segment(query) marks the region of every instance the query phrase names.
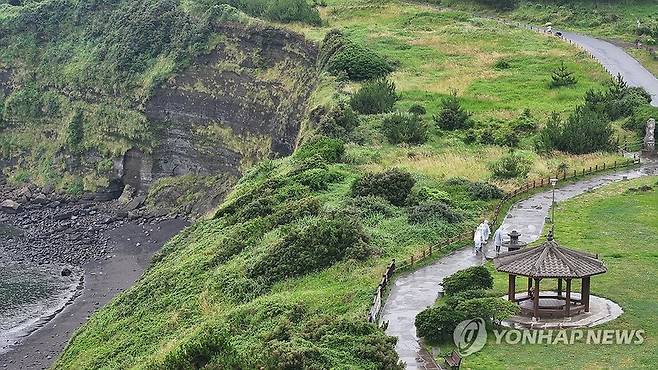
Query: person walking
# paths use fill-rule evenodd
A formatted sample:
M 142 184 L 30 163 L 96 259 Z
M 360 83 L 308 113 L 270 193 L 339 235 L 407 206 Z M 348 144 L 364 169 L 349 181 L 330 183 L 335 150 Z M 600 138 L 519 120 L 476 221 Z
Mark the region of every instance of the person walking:
M 496 252 L 496 255 L 498 255 L 503 244 L 502 235 L 503 234 L 502 227 L 499 227 L 494 234 L 494 244 Z
M 489 225 L 488 220 L 484 220 L 480 225 L 480 227 L 482 234 L 482 242 L 484 243 L 488 242 L 488 240 L 490 236 L 491 230 Z
M 481 226 L 478 226 L 475 231 L 473 240 L 474 242 L 474 254 L 476 255 L 481 251 L 482 247 L 482 241 L 483 243 L 482 237 L 482 233 Z

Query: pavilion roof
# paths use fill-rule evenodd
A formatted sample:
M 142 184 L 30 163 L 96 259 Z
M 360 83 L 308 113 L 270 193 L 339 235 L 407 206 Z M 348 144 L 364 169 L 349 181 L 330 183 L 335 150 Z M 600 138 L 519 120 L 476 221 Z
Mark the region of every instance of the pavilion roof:
M 496 270 L 510 274 L 530 277 L 535 278 L 580 278 L 605 273 L 607 269 L 603 262 L 594 255 L 588 253 L 577 251 L 560 246 L 555 240 L 549 240 L 538 246 L 505 253 L 498 256 L 493 260 Z

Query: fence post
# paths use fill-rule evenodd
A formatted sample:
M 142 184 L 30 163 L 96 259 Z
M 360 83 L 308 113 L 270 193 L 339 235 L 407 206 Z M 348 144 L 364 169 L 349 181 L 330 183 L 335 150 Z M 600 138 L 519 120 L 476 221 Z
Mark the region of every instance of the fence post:
M 595 172 L 598 172 L 598 163 L 595 167 Z
M 540 186 L 543 187 L 544 185 L 544 180 L 542 177 L 541 180 Z
M 412 267 L 414 264 L 414 257 L 413 254 L 410 258 L 410 263 Z
M 582 170 L 582 176 L 586 175 L 585 174 L 585 170 L 586 171 L 584 167 Z
M 577 173 L 577 172 L 575 169 L 573 172 L 573 177 L 576 177 Z
M 614 164 L 614 168 L 618 167 L 617 166 L 617 162 L 615 159 Z
M 431 244 L 429 247 L 429 252 L 430 256 L 432 255 L 433 251 L 433 247 Z
M 589 173 L 592 173 L 592 168 L 590 165 L 589 169 Z
M 606 163 L 604 162 L 603 166 L 603 170 L 606 170 Z

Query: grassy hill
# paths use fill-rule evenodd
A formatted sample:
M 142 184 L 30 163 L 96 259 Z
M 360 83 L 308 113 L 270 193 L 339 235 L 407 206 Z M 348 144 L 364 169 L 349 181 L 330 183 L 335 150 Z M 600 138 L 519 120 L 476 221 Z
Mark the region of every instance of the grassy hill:
M 21 6 L 3 5 L 0 13 L 6 47 L 0 55 L 11 83 L 4 100 L 3 148 L 15 181 L 38 180 L 37 172 L 80 178 L 61 163 L 49 166 L 47 158 L 75 158 L 78 151 L 97 153 L 107 162 L 135 145 L 155 152 L 161 133 L 208 139 L 200 144 L 205 154 L 240 149 L 258 155 L 231 163 L 245 174 L 218 209 L 171 240 L 139 282 L 98 312 L 77 332 L 55 368 L 349 368 L 392 369 L 398 367 L 392 339 L 364 319 L 385 266 L 443 238 L 463 233 L 478 223 L 501 194 L 499 187 L 509 188 L 528 178 L 619 158 L 608 151 L 582 155 L 536 151 L 535 142 L 552 111 L 566 115 L 582 103 L 587 89 L 603 90 L 610 77 L 584 53 L 554 38 L 508 27 L 458 11 L 446 11 L 395 1 L 332 0 L 317 10 L 303 1 L 225 1 L 239 9 L 209 6 L 217 2 L 167 0 L 96 2 L 59 1 L 26 2 Z M 352 95 L 368 84 L 339 72 L 329 73 L 326 63 L 336 51 L 326 36 L 339 28 L 348 51 L 385 64 L 399 98 L 391 112 L 359 114 L 348 108 Z M 427 127 L 424 143 L 392 143 L 382 127 L 417 104 L 427 111 L 416 118 Z M 452 92 L 471 115 L 472 129 L 441 130 L 434 121 Z M 203 117 L 228 95 L 254 97 L 215 111 L 249 113 L 261 104 L 272 107 L 272 115 L 231 116 L 229 120 Z M 178 200 L 199 199 L 207 193 L 194 187 L 203 181 L 191 175 L 164 180 L 151 188 L 156 193 L 173 183 L 195 189 Z M 290 157 L 268 160 L 271 150 L 260 151 L 262 142 L 271 149 L 285 123 L 298 126 L 286 135 Z M 528 166 L 509 178 L 495 177 L 495 163 L 513 156 Z M 577 85 L 553 90 L 550 76 L 563 63 L 578 79 Z M 153 124 L 148 109 L 159 102 L 168 125 Z M 261 131 L 235 136 L 242 122 L 253 122 Z M 104 171 L 92 172 L 88 182 L 104 179 Z M 217 79 L 200 78 L 199 72 L 210 69 Z M 196 94 L 211 103 L 194 108 Z M 493 139 L 516 135 L 518 139 L 505 144 Z M 614 126 L 619 134 L 630 135 L 618 121 Z M 192 128 L 183 135 L 176 133 L 182 124 Z M 239 28 L 232 34 L 220 31 L 230 26 Z M 57 102 L 51 115 L 49 95 Z M 236 76 L 251 76 L 245 85 Z M 57 171 L 41 171 L 40 163 Z M 53 140 L 40 140 L 46 131 Z

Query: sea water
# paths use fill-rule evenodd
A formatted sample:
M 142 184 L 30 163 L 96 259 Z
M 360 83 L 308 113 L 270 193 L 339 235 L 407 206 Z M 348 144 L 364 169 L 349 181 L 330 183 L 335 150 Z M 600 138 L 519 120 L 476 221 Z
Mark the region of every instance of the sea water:
M 81 287 L 81 272 L 77 269 L 54 264 L 42 265 L 14 264 L 0 264 L 0 353 L 7 352 L 13 344 L 43 325 L 72 301 Z M 71 269 L 71 275 L 62 277 L 62 271 L 65 267 Z

